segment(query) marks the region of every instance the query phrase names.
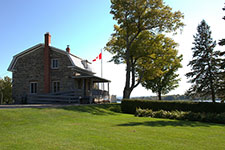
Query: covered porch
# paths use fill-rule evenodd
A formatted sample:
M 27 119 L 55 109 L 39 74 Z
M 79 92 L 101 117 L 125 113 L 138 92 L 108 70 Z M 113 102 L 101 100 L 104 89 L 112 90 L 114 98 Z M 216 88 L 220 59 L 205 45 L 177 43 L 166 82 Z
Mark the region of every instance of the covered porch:
M 80 104 L 81 103 L 89 103 L 98 102 L 96 103 L 103 101 L 109 101 L 110 95 L 110 89 L 109 85 L 111 81 L 97 76 L 89 75 L 83 76 L 85 75 L 80 75 L 76 76 L 72 76 L 72 77 L 77 83 L 76 91 L 74 92 L 80 91 L 79 94 L 77 93 L 79 96 L 81 100 Z
M 109 86 L 110 80 L 109 80 L 99 77 L 91 75 L 86 76 L 82 75 L 83 76 L 80 75 L 76 76 L 71 76 L 74 81 L 74 85 L 71 89 L 63 90 L 57 92 L 44 94 L 28 94 L 25 99 L 29 103 L 71 103 L 86 104 L 104 102 L 109 102 L 110 95 L 109 94 L 109 90 L 110 90 Z

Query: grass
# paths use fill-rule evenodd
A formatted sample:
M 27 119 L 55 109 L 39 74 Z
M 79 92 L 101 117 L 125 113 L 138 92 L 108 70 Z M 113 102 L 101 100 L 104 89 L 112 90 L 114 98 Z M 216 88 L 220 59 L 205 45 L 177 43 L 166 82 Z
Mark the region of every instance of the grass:
M 133 115 L 118 113 L 114 111 L 119 109 L 119 105 L 86 105 L 84 106 L 72 106 L 61 108 L 44 108 L 40 109 L 36 108 L 12 109 L 4 109 L 0 110 L 0 149 L 3 150 L 43 150 L 41 149 L 49 150 L 67 150 L 74 149 L 79 150 L 92 149 L 133 150 L 131 149 L 138 150 L 150 149 L 163 150 L 169 149 L 190 150 L 225 150 L 225 125 L 186 121 L 182 121 L 165 119 L 148 118 L 134 117 Z

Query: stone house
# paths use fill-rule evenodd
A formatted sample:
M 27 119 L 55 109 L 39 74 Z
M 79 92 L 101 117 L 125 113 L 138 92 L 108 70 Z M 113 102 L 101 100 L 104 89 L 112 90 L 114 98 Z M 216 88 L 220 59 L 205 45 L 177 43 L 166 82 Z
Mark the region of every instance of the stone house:
M 51 39 L 51 35 L 47 32 L 45 35 L 45 40 L 44 44 L 38 44 L 14 56 L 7 71 L 12 71 L 12 92 L 13 98 L 16 103 L 20 103 L 24 102 L 29 103 L 41 103 L 64 102 L 75 102 L 80 103 L 82 99 L 83 101 L 85 98 L 87 102 L 91 102 L 95 98 L 102 98 L 109 95 L 109 91 L 104 91 L 98 89 L 98 83 L 108 83 L 108 90 L 109 90 L 109 80 L 96 76 L 92 70 L 91 63 L 84 59 L 82 59 L 70 53 L 70 49 L 68 45 L 66 49 L 67 50 L 63 50 L 50 46 Z

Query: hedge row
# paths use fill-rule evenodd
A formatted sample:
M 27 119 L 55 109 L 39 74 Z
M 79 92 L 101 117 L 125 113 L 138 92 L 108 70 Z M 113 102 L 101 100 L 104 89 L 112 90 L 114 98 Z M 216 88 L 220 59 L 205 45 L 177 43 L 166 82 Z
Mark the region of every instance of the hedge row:
M 141 117 L 145 117 L 162 118 L 174 119 L 181 120 L 199 121 L 203 122 L 220 123 L 225 124 L 225 113 L 219 113 L 221 114 L 215 113 L 207 113 L 199 112 L 197 113 L 189 111 L 190 112 L 176 111 L 163 111 L 165 110 L 154 111 L 147 109 L 142 109 L 138 108 L 136 111 L 135 116 Z
M 188 111 L 195 112 L 216 113 L 221 113 L 225 112 L 225 103 L 217 103 L 203 102 L 199 102 L 181 101 L 165 101 L 155 100 L 157 101 L 149 100 L 128 100 L 124 99 L 123 101 L 122 99 L 121 108 L 122 112 L 125 113 L 135 114 L 136 110 L 136 108 L 146 109 L 150 109 L 154 111 L 164 110 L 167 111 L 173 111 L 177 110 L 179 111 L 183 111 L 187 112 Z

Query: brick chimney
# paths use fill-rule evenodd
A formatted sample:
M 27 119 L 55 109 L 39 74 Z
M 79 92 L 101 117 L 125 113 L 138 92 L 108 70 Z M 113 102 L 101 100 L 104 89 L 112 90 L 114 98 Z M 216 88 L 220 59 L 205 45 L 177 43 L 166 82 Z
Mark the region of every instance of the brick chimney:
M 70 49 L 68 44 L 66 50 L 69 54 L 70 53 Z
M 44 93 L 50 93 L 50 46 L 49 48 L 51 41 L 51 36 L 48 31 L 45 35 L 45 40 L 44 55 Z

